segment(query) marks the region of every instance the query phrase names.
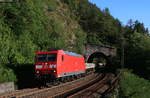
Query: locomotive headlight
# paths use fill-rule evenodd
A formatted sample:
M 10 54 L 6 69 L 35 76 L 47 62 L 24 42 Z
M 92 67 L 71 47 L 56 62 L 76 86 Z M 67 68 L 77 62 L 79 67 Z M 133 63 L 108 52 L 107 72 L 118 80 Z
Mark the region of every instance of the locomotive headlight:
M 50 65 L 49 68 L 56 68 L 56 65 Z
M 39 74 L 39 71 L 35 72 L 38 74 Z
M 35 65 L 36 69 L 40 69 L 44 66 L 40 65 L 36 65 L 36 67 Z

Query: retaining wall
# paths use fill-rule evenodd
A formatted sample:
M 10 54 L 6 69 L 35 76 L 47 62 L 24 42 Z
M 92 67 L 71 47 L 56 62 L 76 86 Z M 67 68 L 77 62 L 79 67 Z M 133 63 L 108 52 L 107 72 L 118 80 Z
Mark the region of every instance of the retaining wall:
M 0 83 L 0 94 L 3 93 L 13 91 L 15 90 L 14 86 L 14 82 L 9 82 L 5 83 Z

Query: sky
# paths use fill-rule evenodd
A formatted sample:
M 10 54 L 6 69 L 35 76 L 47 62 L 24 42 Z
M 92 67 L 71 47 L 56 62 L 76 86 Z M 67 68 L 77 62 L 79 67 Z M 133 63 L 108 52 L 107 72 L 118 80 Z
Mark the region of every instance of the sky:
M 95 4 L 101 9 L 103 10 L 105 8 L 109 8 L 111 15 L 118 19 L 122 22 L 123 25 L 126 25 L 129 19 L 138 20 L 143 23 L 144 23 L 145 27 L 149 29 L 150 32 L 150 0 L 88 0 L 91 2 Z

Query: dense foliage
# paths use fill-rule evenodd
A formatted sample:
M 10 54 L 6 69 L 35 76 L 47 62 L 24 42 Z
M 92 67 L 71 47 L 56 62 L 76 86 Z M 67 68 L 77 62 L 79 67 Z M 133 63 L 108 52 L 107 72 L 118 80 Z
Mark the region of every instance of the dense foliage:
M 108 8 L 102 10 L 95 5 L 96 4 L 92 4 L 87 0 L 61 0 L 63 1 L 69 5 L 69 7 L 74 13 L 78 18 L 77 18 L 79 23 L 83 29 L 83 30 L 87 32 L 87 42 L 90 43 L 102 44 L 106 45 L 116 45 L 114 46 L 118 45 L 118 39 L 120 35 L 121 24 L 119 20 L 114 18 L 110 13 Z
M 34 61 L 34 55 L 35 51 L 42 50 L 47 50 L 47 48 L 55 47 L 62 48 L 66 50 L 73 51 L 79 53 L 83 53 L 84 45 L 86 43 L 94 43 L 100 45 L 110 45 L 119 49 L 120 51 L 121 41 L 124 36 L 125 42 L 125 67 L 132 69 L 134 73 L 146 79 L 150 79 L 150 51 L 150 38 L 149 34 L 148 29 L 144 27 L 144 24 L 137 21 L 130 20 L 126 26 L 123 26 L 119 20 L 114 18 L 110 13 L 108 8 L 103 10 L 99 8 L 94 4 L 91 3 L 87 0 L 22 0 L 21 2 L 7 3 L 1 3 L 0 6 L 0 68 L 0 82 L 11 81 L 15 81 L 16 78 L 21 80 L 24 73 L 30 74 L 30 75 L 34 73 L 32 69 Z M 139 79 L 135 76 L 127 73 L 126 72 L 124 78 L 121 83 L 123 91 L 123 96 L 129 96 L 128 89 L 132 92 L 132 88 L 125 88 L 128 83 L 125 82 L 132 81 L 140 81 L 144 82 L 144 80 Z M 145 85 L 140 82 L 141 86 L 146 85 L 148 81 L 147 80 Z M 134 82 L 131 83 L 129 82 L 129 87 L 130 85 L 134 85 Z M 130 80 L 131 77 L 134 80 Z M 120 56 L 116 57 L 120 58 Z
M 17 79 L 16 78 L 15 74 L 13 74 L 13 70 L 7 68 L 3 66 L 0 66 L 0 83 L 5 82 L 13 81 Z
M 0 6 L 0 59 L 0 64 L 3 65 L 7 66 L 15 70 L 17 66 L 20 66 L 26 64 L 33 64 L 34 62 L 34 52 L 38 50 L 46 50 L 47 48 L 56 47 L 63 48 L 67 50 L 74 51 L 80 53 L 82 53 L 84 43 L 86 42 L 86 33 L 82 30 L 80 26 L 71 15 L 71 11 L 68 9 L 66 5 L 62 5 L 59 0 L 58 1 L 52 0 L 23 0 L 25 1 L 10 3 L 1 3 Z M 6 77 L 2 77 L 0 78 L 4 78 Z
M 118 50 L 121 50 L 122 39 L 124 36 L 125 46 L 124 44 L 125 50 L 125 64 L 127 68 L 131 68 L 137 74 L 147 79 L 150 77 L 150 59 L 149 61 L 150 55 L 149 56 L 150 46 L 150 38 L 148 29 L 144 27 L 144 24 L 138 21 L 139 20 L 134 21 L 131 19 L 129 20 L 127 25 L 125 26 L 123 26 L 119 20 L 114 18 L 110 13 L 108 8 L 102 10 L 99 8 L 94 4 L 89 3 L 89 1 L 87 0 L 63 0 L 61 1 L 65 2 L 76 16 L 79 24 L 80 24 L 82 28 L 87 34 L 87 42 L 90 43 L 96 43 L 100 45 L 102 44 L 106 45 L 105 44 L 114 46 L 118 48 Z
M 139 77 L 135 75 L 130 72 L 126 71 L 123 71 L 123 75 L 121 80 L 120 83 L 120 87 L 119 98 L 148 98 L 150 97 L 149 93 L 150 95 L 150 83 L 149 81 L 142 79 L 144 78 L 139 78 Z
M 150 49 L 150 37 L 148 32 L 147 29 L 144 28 L 143 24 L 142 24 L 137 21 L 136 21 L 131 24 L 131 21 L 129 26 L 128 24 L 125 28 L 126 28 L 125 35 L 126 39 L 125 44 L 126 42 L 125 49 L 125 58 L 126 68 L 127 66 L 129 68 L 134 70 L 132 71 L 139 75 L 147 79 L 150 79 L 149 76 L 150 78 L 150 51 L 149 53 Z

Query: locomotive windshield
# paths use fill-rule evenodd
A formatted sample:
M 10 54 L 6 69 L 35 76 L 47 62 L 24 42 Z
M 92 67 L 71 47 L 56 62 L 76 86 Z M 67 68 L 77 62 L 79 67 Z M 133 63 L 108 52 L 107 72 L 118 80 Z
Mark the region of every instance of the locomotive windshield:
M 38 54 L 37 57 L 37 61 L 40 62 L 52 61 L 56 61 L 56 58 L 57 54 L 56 53 L 53 53 L 49 54 Z

